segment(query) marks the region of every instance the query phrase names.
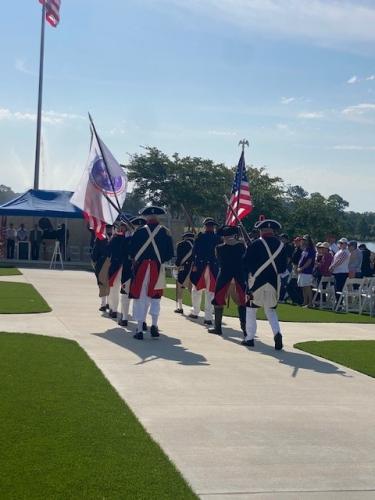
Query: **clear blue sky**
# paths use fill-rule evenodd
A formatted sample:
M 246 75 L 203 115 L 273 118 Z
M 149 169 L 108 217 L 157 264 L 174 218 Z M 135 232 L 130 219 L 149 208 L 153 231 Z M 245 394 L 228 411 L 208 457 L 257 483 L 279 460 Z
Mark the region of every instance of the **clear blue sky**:
M 61 23 L 56 29 L 46 26 L 46 40 L 43 143 L 41 188 L 74 189 L 85 165 L 89 143 L 87 111 L 92 113 L 100 134 L 119 161 L 125 162 L 128 154 L 141 151 L 139 145 L 153 145 L 170 154 L 174 152 L 211 158 L 233 166 L 239 157 L 238 141 L 245 136 L 251 143 L 246 162 L 267 167 L 270 174 L 280 176 L 288 183 L 301 185 L 310 192 L 318 191 L 325 195 L 337 193 L 349 201 L 351 210 L 374 211 L 375 173 L 375 1 L 283 0 L 62 0 Z M 12 2 L 2 2 L 0 13 L 1 76 L 0 81 L 0 181 L 18 191 L 31 187 L 33 180 L 40 14 L 40 3 L 36 0 L 17 2 L 18 15 Z

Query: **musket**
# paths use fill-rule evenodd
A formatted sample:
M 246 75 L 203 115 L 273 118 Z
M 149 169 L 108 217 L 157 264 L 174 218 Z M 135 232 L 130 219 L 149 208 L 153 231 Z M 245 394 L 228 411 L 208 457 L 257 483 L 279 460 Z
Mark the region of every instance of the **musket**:
M 192 219 L 190 215 L 187 211 L 183 203 L 180 204 L 186 218 L 189 225 L 192 230 L 193 233 L 196 234 L 196 230 L 193 223 Z
M 245 242 L 246 246 L 250 246 L 251 242 L 250 238 L 242 222 L 239 218 L 237 214 L 230 203 L 229 202 L 228 197 L 224 194 L 224 199 L 227 205 L 227 206 L 236 220 L 237 224 L 238 225 L 240 229 Z

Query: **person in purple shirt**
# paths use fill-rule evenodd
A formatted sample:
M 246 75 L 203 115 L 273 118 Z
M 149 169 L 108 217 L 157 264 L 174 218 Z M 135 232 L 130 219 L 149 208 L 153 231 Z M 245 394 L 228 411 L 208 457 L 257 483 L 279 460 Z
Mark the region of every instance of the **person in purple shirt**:
M 297 270 L 298 276 L 297 282 L 303 293 L 303 307 L 312 307 L 312 290 L 313 272 L 315 261 L 315 257 L 316 253 L 313 241 L 309 235 L 304 235 L 303 238 L 302 249 L 302 253 L 299 261 Z

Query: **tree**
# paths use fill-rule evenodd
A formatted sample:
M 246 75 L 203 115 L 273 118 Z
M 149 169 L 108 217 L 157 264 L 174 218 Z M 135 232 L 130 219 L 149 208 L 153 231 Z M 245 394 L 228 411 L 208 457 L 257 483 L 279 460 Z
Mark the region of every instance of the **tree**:
M 11 188 L 5 185 L 1 184 L 0 187 L 0 205 L 1 205 L 15 198 L 18 194 L 14 192 L 13 191 Z

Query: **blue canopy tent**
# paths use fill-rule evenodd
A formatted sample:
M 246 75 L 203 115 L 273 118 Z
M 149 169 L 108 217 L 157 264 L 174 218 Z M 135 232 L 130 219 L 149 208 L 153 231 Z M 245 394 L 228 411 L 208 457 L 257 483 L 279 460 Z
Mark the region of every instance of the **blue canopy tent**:
M 9 215 L 18 216 L 35 216 L 67 218 L 83 218 L 83 212 L 75 206 L 71 204 L 70 199 L 74 192 L 68 191 L 36 190 L 31 189 L 18 197 L 0 206 L 0 216 L 5 216 Z
M 16 216 L 39 217 L 44 219 L 53 218 L 66 219 L 64 240 L 63 247 L 65 257 L 66 253 L 67 231 L 67 219 L 83 219 L 83 212 L 70 202 L 73 192 L 69 191 L 39 190 L 29 189 L 28 191 L 14 199 L 7 202 L 0 206 L 0 216 Z

